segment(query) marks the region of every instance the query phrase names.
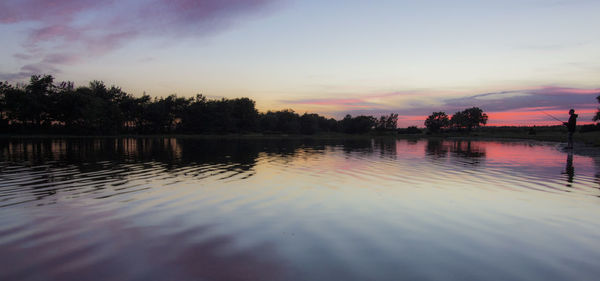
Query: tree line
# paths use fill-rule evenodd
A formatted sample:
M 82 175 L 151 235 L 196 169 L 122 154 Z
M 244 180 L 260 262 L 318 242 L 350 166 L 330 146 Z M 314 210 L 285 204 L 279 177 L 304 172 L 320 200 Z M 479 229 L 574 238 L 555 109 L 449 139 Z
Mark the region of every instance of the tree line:
M 0 82 L 0 130 L 5 133 L 98 134 L 166 134 L 171 133 L 194 134 L 259 133 L 312 134 L 324 132 L 335 132 L 355 134 L 367 133 L 373 131 L 389 131 L 396 130 L 398 114 L 392 114 L 378 118 L 364 115 L 356 116 L 347 115 L 341 120 L 337 120 L 312 113 L 299 114 L 289 109 L 263 113 L 256 110 L 255 101 L 248 98 L 220 99 L 210 99 L 200 94 L 190 98 L 174 95 L 153 98 L 145 94 L 140 97 L 135 97 L 114 86 L 107 87 L 102 81 L 93 81 L 87 86 L 75 88 L 72 82 L 55 83 L 52 75 L 33 75 L 28 83 L 13 85 L 6 82 Z
M 488 118 L 487 114 L 483 112 L 483 110 L 477 107 L 472 107 L 456 113 L 450 117 L 444 112 L 434 112 L 426 119 L 424 124 L 430 132 L 439 132 L 444 129 L 448 129 L 452 128 L 460 130 L 466 130 L 470 132 L 472 129 L 483 126 L 487 123 Z

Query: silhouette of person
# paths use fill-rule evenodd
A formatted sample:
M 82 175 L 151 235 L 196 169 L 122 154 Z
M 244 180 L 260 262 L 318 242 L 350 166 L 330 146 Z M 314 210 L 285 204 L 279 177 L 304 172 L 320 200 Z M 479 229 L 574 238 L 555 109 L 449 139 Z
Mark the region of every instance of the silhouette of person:
M 569 118 L 568 122 L 563 122 L 564 125 L 567 126 L 568 130 L 568 143 L 566 148 L 571 149 L 573 148 L 573 133 L 575 132 L 576 128 L 576 123 L 578 115 L 576 114 L 575 113 L 574 109 L 570 109 L 569 112 L 570 117 Z

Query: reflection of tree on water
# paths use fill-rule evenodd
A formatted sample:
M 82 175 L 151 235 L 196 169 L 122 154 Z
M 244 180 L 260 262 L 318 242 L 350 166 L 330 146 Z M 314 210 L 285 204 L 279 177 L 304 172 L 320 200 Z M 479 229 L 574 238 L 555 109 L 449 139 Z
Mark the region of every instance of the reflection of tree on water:
M 167 138 L 129 138 L 119 139 L 107 138 L 105 139 L 40 139 L 5 141 L 1 143 L 2 154 L 0 156 L 3 161 L 29 166 L 50 165 L 74 165 L 84 172 L 94 171 L 100 169 L 109 169 L 123 164 L 146 163 L 158 164 L 168 171 L 185 166 L 196 164 L 230 164 L 240 169 L 249 170 L 255 165 L 258 152 L 262 149 L 261 145 L 249 142 L 209 140 L 194 140 Z
M 341 144 L 346 151 L 360 151 L 373 154 L 373 145 L 369 139 L 353 140 L 284 139 L 279 138 L 267 139 L 232 139 L 158 138 L 78 138 L 56 139 L 35 138 L 31 139 L 0 139 L 0 180 L 16 186 L 33 194 L 35 198 L 28 197 L 27 201 L 53 198 L 42 203 L 47 204 L 56 199 L 55 194 L 61 190 L 79 194 L 85 193 L 90 194 L 112 195 L 142 188 L 150 188 L 152 179 L 160 174 L 162 179 L 170 179 L 160 184 L 165 185 L 187 179 L 201 180 L 207 178 L 218 180 L 241 180 L 252 176 L 256 173 L 254 168 L 262 153 L 271 156 L 269 160 L 292 162 L 295 157 L 313 157 Z M 0 203 L 1 205 L 23 202 L 21 195 Z
M 149 188 L 142 183 L 149 182 L 154 174 L 163 173 L 176 183 L 178 177 L 196 178 L 215 177 L 219 179 L 227 179 L 235 177 L 244 178 L 252 176 L 254 172 L 253 168 L 262 145 L 250 142 L 207 140 L 185 140 L 170 138 L 94 138 L 71 139 L 48 139 L 0 140 L 0 181 L 8 182 L 21 189 L 30 191 L 34 198 L 15 197 L 6 202 L 0 202 L 0 206 L 26 201 L 39 200 L 56 194 L 59 190 L 64 189 L 74 194 L 106 193 L 106 189 L 111 190 L 110 195 L 142 188 Z M 45 200 L 45 204 L 53 202 Z
M 486 155 L 485 147 L 476 142 L 459 140 L 453 141 L 429 139 L 425 147 L 425 155 L 433 159 L 438 159 L 450 156 L 450 161 L 455 160 L 462 164 L 470 164 L 472 165 L 479 164 L 482 159 L 485 159 Z
M 594 164 L 596 173 L 595 174 L 595 178 L 597 185 L 598 183 L 598 187 L 600 190 L 600 157 L 598 156 L 594 156 L 596 157 L 592 157 Z M 600 195 L 597 196 L 600 197 Z
M 449 147 L 445 146 L 443 141 L 439 140 L 430 140 L 432 139 L 428 140 L 425 149 L 425 154 L 428 156 L 435 158 L 441 158 L 446 157 L 449 151 Z
M 453 146 L 452 152 L 466 158 L 484 158 L 486 154 L 484 148 L 470 141 L 456 141 Z
M 388 156 L 388 155 L 394 159 L 396 158 L 397 154 L 397 142 L 395 139 L 391 138 L 385 138 L 381 139 L 377 139 L 375 140 L 375 144 L 377 145 L 379 152 L 382 157 L 384 156 Z
M 337 145 L 342 145 L 342 148 L 344 152 L 349 153 L 365 153 L 369 154 L 373 152 L 374 146 L 374 140 L 370 139 L 345 139 L 347 140 L 343 140 Z

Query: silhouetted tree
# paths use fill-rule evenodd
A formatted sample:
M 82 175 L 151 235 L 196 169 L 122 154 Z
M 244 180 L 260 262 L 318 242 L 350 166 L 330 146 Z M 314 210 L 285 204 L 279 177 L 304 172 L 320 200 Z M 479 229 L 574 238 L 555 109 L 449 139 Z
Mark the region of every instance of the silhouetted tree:
M 598 108 L 596 113 L 594 117 L 593 116 L 593 121 L 600 121 L 600 108 Z M 596 97 L 597 100 L 600 104 L 600 95 Z
M 12 86 L 5 82 L 0 81 L 0 132 L 6 132 L 8 128 L 8 119 L 6 115 L 6 110 L 7 110 L 5 97 L 6 93 L 12 89 Z
M 175 95 L 171 95 L 165 98 L 155 98 L 152 102 L 145 104 L 142 109 L 142 114 L 141 118 L 142 122 L 142 131 L 145 133 L 170 133 L 174 131 L 177 125 L 177 121 L 181 119 L 190 101 L 189 99 L 178 97 Z
M 258 123 L 258 111 L 255 106 L 255 102 L 248 98 L 237 98 L 230 101 L 233 108 L 232 111 L 232 116 L 234 120 L 235 124 L 235 132 L 239 133 L 244 132 L 256 131 Z
M 301 133 L 304 134 L 314 134 L 319 131 L 320 131 L 319 122 L 319 116 L 316 114 L 311 114 L 305 113 L 300 117 Z
M 141 97 L 137 98 L 128 95 L 121 100 L 119 104 L 119 108 L 123 114 L 124 123 L 123 126 L 123 131 L 129 133 L 142 131 L 141 130 L 143 123 L 143 116 L 144 108 L 151 102 L 151 97 L 144 93 Z
M 351 115 L 346 115 L 344 119 L 340 121 L 343 132 L 352 134 L 359 133 L 364 133 L 368 132 L 374 128 L 377 123 L 377 119 L 372 116 L 365 116 L 361 115 L 353 118 Z
M 27 104 L 24 108 L 24 117 L 32 122 L 36 127 L 40 127 L 44 121 L 48 126 L 50 121 L 50 107 L 52 103 L 51 99 L 55 88 L 53 84 L 54 78 L 50 75 L 46 75 L 44 76 L 32 76 L 30 82 L 25 89 L 25 101 Z
M 328 119 L 322 116 L 319 116 L 319 127 L 320 127 L 322 131 L 331 132 L 338 132 L 340 131 L 340 127 L 337 120 L 330 118 Z
M 424 126 L 425 124 L 426 128 L 432 132 L 438 132 L 441 130 L 440 129 L 448 127 L 450 125 L 450 121 L 448 115 L 444 112 L 433 112 L 425 121 Z
M 208 99 L 202 95 L 197 95 L 194 99 L 174 96 L 152 98 L 144 93 L 141 97 L 134 97 L 115 86 L 108 87 L 102 81 L 92 81 L 86 86 L 75 88 L 72 82 L 54 83 L 54 78 L 48 74 L 43 76 L 32 76 L 28 84 L 13 86 L 4 82 L 0 83 L 0 128 L 5 131 L 24 133 L 116 134 L 121 133 L 140 133 L 147 134 L 170 133 L 242 133 L 253 132 L 299 134 L 313 134 L 321 132 L 367 133 L 376 127 L 382 130 L 396 129 L 397 113 L 382 117 L 378 120 L 371 116 L 347 117 L 340 121 L 315 114 L 306 113 L 301 116 L 290 109 L 259 113 L 253 100 L 246 98 L 226 99 Z
M 385 116 L 381 116 L 376 125 L 376 129 L 380 131 L 385 131 L 396 130 L 397 126 L 398 114 L 396 114 L 392 113 L 392 114 Z
M 483 110 L 477 107 L 473 107 L 464 110 L 460 112 L 455 113 L 450 120 L 451 125 L 457 128 L 466 128 L 469 132 L 474 128 L 482 126 L 486 124 L 488 119 L 487 114 L 483 113 Z
M 285 109 L 285 110 L 274 112 L 277 117 L 277 125 L 276 130 L 279 132 L 289 133 L 292 134 L 299 133 L 301 127 L 300 120 L 300 116 L 290 109 Z

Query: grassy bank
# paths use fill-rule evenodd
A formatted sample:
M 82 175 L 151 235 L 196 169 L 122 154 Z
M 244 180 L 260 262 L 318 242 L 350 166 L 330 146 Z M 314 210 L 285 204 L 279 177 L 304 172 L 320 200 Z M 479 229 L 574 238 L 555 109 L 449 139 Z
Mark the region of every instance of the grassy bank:
M 556 142 L 566 142 L 568 134 L 566 128 L 559 126 L 548 126 L 544 127 L 488 127 L 480 128 L 470 133 L 462 132 L 447 132 L 428 135 L 431 137 L 454 138 L 485 139 L 521 139 Z M 596 146 L 600 146 L 600 131 L 582 132 L 578 130 L 573 137 L 575 142 Z
M 416 134 L 397 134 L 393 132 L 376 132 L 365 134 L 321 133 L 312 135 L 290 134 L 262 134 L 258 133 L 242 134 L 165 134 L 143 135 L 128 134 L 122 135 L 104 135 L 100 136 L 92 135 L 55 135 L 41 134 L 33 135 L 11 134 L 1 134 L 0 138 L 20 139 L 43 138 L 163 138 L 167 137 L 171 138 L 202 139 L 283 139 L 330 139 L 334 140 L 341 139 L 389 138 L 393 137 L 401 139 L 451 139 L 455 138 L 468 139 L 520 139 L 544 141 L 559 142 L 566 142 L 567 136 L 567 132 L 564 127 L 556 126 L 551 127 L 504 127 L 488 127 L 480 128 L 469 133 L 468 132 L 452 131 L 433 134 L 422 133 Z M 577 131 L 574 135 L 574 140 L 580 143 L 584 143 L 589 145 L 600 146 L 600 131 L 582 132 Z
M 271 134 L 250 133 L 246 134 L 150 134 L 132 134 L 110 135 L 83 135 L 39 134 L 0 134 L 0 138 L 13 139 L 27 139 L 46 138 L 69 139 L 92 138 L 173 138 L 196 139 L 303 139 L 307 138 L 324 139 L 366 139 L 383 137 L 381 138 L 387 138 L 397 136 L 394 134 L 355 134 L 333 133 L 322 133 L 310 135 L 294 134 Z M 411 138 L 425 137 L 425 135 L 412 135 Z

